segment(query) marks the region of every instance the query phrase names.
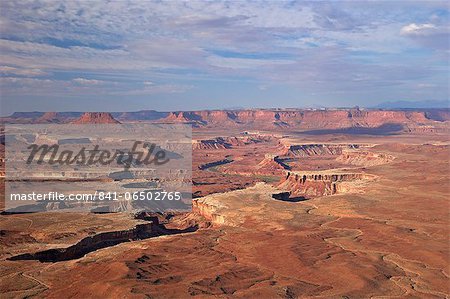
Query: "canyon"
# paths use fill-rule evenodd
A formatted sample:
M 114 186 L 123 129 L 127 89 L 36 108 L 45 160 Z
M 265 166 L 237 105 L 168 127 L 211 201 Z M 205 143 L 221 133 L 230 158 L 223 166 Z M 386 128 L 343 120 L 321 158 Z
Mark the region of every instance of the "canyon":
M 216 297 L 309 298 L 365 298 L 374 297 L 419 298 L 445 298 L 449 296 L 449 215 L 450 123 L 447 110 L 431 111 L 396 111 L 352 109 L 321 110 L 264 110 L 114 113 L 93 114 L 34 113 L 13 115 L 10 122 L 65 123 L 121 123 L 148 122 L 162 124 L 190 123 L 193 127 L 192 154 L 192 211 L 180 213 L 117 213 L 106 212 L 84 213 L 71 212 L 1 213 L 0 218 L 0 292 L 4 298 L 46 297 L 51 298 L 71 297 L 202 298 Z M 99 182 L 106 187 L 112 179 Z

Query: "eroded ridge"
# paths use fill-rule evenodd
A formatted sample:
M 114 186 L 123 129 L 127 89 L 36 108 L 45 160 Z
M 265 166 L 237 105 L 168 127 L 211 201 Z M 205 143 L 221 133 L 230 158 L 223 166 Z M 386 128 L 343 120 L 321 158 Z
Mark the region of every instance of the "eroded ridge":
M 310 197 L 324 196 L 347 192 L 356 191 L 357 185 L 376 178 L 376 176 L 363 173 L 355 173 L 345 172 L 339 173 L 326 171 L 318 172 L 296 172 L 288 171 L 285 177 L 277 187 L 281 189 L 290 191 L 292 195 L 300 195 Z M 352 182 L 355 188 L 351 188 Z
M 141 212 L 134 217 L 140 219 L 147 220 L 149 223 L 138 224 L 133 228 L 125 230 L 114 231 L 101 233 L 86 237 L 82 239 L 74 245 L 64 248 L 57 248 L 35 252 L 36 253 L 26 253 L 10 257 L 7 259 L 12 261 L 25 260 L 37 260 L 41 262 L 56 262 L 77 259 L 82 257 L 91 252 L 104 248 L 114 246 L 121 243 L 151 238 L 166 235 L 171 235 L 175 234 L 193 232 L 198 229 L 198 224 L 193 225 L 182 229 L 167 228 L 164 224 L 159 222 L 159 218 L 155 216 L 143 216 Z
M 363 144 L 323 144 L 315 143 L 317 144 L 311 143 L 313 144 L 290 145 L 287 149 L 286 156 L 302 157 L 321 156 L 334 155 L 338 155 L 342 154 L 345 150 L 352 149 L 358 149 L 368 147 L 371 145 Z
M 236 147 L 261 143 L 270 141 L 273 137 L 269 135 L 262 135 L 258 134 L 250 135 L 247 134 L 242 136 L 218 137 L 211 139 L 203 139 L 193 140 L 193 150 L 213 150 L 228 149 Z

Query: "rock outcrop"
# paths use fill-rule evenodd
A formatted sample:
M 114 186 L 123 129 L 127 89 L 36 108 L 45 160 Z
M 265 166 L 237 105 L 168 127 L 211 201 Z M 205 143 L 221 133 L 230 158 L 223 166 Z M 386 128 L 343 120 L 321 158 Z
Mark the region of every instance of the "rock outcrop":
M 296 129 L 308 131 L 321 130 L 333 130 L 355 128 L 359 130 L 369 128 L 376 133 L 381 134 L 387 129 L 422 133 L 431 132 L 450 132 L 449 124 L 450 118 L 450 109 L 396 110 L 379 110 L 373 109 L 367 110 L 357 109 L 259 109 L 245 110 L 217 110 L 161 112 L 151 110 L 132 112 L 117 112 L 111 113 L 114 119 L 126 121 L 151 121 L 161 123 L 188 123 L 195 127 L 222 128 L 239 128 L 263 130 L 277 130 Z M 65 123 L 73 121 L 93 121 L 89 118 L 82 120 L 76 120 L 83 113 L 79 112 L 59 112 L 46 115 L 42 112 L 17 112 L 8 117 L 1 118 L 4 123 L 46 123 L 55 121 Z
M 114 119 L 112 115 L 110 113 L 102 112 L 86 112 L 79 118 L 71 122 L 71 123 L 76 124 L 119 124 L 120 122 Z
M 346 151 L 339 155 L 335 160 L 350 165 L 362 166 L 366 167 L 380 165 L 388 163 L 392 161 L 395 157 L 391 155 L 383 153 L 377 153 L 366 151 Z
M 193 232 L 198 229 L 198 225 L 196 224 L 183 229 L 174 229 L 166 228 L 165 224 L 161 224 L 158 217 L 154 216 L 136 215 L 136 219 L 141 217 L 145 220 L 149 220 L 149 223 L 137 224 L 134 228 L 126 230 L 106 232 L 97 234 L 92 236 L 85 237 L 75 244 L 66 248 L 57 248 L 31 253 L 22 254 L 9 258 L 9 260 L 38 260 L 41 262 L 54 262 L 63 261 L 81 258 L 88 253 L 104 248 L 116 245 L 121 243 L 150 238 L 165 235 L 169 235 L 182 233 Z
M 300 157 L 321 156 L 325 156 L 340 155 L 344 150 L 349 149 L 358 149 L 367 145 L 353 144 L 303 144 L 301 145 L 293 145 L 289 146 L 287 153 L 288 156 Z
M 217 126 L 238 127 L 242 126 L 264 128 L 268 129 L 285 128 L 314 129 L 334 129 L 355 127 L 370 128 L 374 128 L 389 124 L 433 124 L 435 121 L 427 117 L 426 112 L 416 111 L 398 111 L 347 109 L 313 110 L 268 110 L 257 109 L 253 110 L 225 111 L 227 110 L 205 111 L 173 112 L 168 115 L 163 121 L 172 122 L 183 122 L 195 124 L 196 126 L 219 127 Z
M 36 122 L 41 123 L 59 123 L 63 121 L 63 117 L 62 119 L 56 112 L 46 112 L 46 113 L 37 119 Z
M 193 150 L 204 150 L 223 149 L 228 149 L 232 147 L 232 145 L 231 144 L 226 142 L 222 139 L 216 138 L 216 139 L 196 140 L 193 141 Z
M 210 197 L 204 197 L 200 198 L 196 198 L 192 200 L 192 213 L 200 215 L 213 224 L 217 224 L 220 225 L 225 224 L 225 217 L 219 214 L 220 209 L 225 208 L 222 204 L 215 200 Z
M 284 179 L 278 186 L 279 189 L 290 191 L 292 195 L 298 195 L 308 197 L 313 197 L 337 194 L 338 191 L 343 189 L 338 187 L 341 182 L 350 182 L 373 179 L 375 176 L 361 173 L 341 173 L 319 172 L 314 173 L 310 172 L 292 172 L 288 171 Z
M 249 136 L 243 136 L 221 137 L 217 137 L 213 139 L 193 140 L 193 150 L 200 150 L 205 149 L 209 150 L 214 149 L 228 149 L 233 147 L 242 146 L 264 142 L 270 141 L 272 137 L 271 136 L 257 135 L 253 135 Z
M 266 154 L 264 159 L 258 164 L 258 167 L 261 168 L 274 171 L 289 170 L 292 168 L 286 163 L 285 163 L 284 159 L 277 155 L 267 154 Z

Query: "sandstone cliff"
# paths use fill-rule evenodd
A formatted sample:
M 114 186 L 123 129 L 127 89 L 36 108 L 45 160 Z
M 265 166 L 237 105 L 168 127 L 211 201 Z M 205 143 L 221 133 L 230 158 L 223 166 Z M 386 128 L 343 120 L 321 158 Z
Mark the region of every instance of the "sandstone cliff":
M 120 122 L 114 119 L 110 113 L 102 112 L 86 112 L 79 118 L 71 122 L 71 123 L 76 124 L 119 124 Z
M 220 126 L 227 127 L 250 127 L 267 129 L 282 128 L 317 129 L 334 129 L 355 127 L 370 128 L 376 128 L 388 124 L 398 124 L 407 125 L 411 128 L 425 124 L 432 125 L 438 122 L 429 118 L 425 112 L 415 111 L 396 111 L 374 110 L 345 109 L 341 110 L 250 110 L 228 111 L 224 110 L 208 111 L 172 112 L 163 120 L 169 122 L 182 122 L 191 123 L 199 127 L 216 127 Z
M 292 172 L 288 171 L 285 177 L 278 186 L 279 189 L 290 191 L 292 195 L 299 195 L 309 197 L 332 195 L 344 190 L 340 186 L 341 183 L 355 182 L 365 180 L 369 180 L 374 179 L 374 176 L 361 173 L 340 173 L 318 172 L 315 173 L 311 172 Z M 351 190 L 348 186 L 344 189 Z

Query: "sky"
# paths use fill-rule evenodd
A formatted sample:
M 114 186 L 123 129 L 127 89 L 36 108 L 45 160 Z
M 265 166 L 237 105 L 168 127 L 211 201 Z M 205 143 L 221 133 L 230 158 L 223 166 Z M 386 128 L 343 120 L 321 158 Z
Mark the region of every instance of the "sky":
M 446 1 L 348 1 L 344 2 L 264 1 L 67 1 L 0 1 L 0 77 L 1 116 L 17 111 L 131 111 L 150 109 L 162 111 L 237 108 L 280 108 L 373 106 L 385 101 L 441 101 L 449 98 L 449 57 L 450 7 Z

